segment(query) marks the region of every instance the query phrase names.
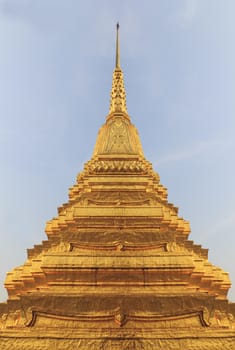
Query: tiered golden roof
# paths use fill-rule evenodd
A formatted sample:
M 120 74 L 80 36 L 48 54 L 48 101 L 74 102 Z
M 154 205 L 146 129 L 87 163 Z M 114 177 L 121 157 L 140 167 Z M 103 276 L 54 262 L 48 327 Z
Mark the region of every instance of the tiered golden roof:
M 159 175 L 153 170 L 151 163 L 145 159 L 137 129 L 131 122 L 126 106 L 126 96 L 122 71 L 120 65 L 118 26 L 117 33 L 116 65 L 114 70 L 109 114 L 99 132 L 92 158 L 86 163 L 82 172 L 78 175 L 76 184 L 69 190 L 69 201 L 58 209 L 58 216 L 47 223 L 46 228 L 48 239 L 28 250 L 28 258 L 25 264 L 8 273 L 5 284 L 9 297 L 7 303 L 0 304 L 1 325 L 0 338 L 6 349 L 97 349 L 174 349 L 178 348 L 203 349 L 235 349 L 235 304 L 229 303 L 226 296 L 230 285 L 228 274 L 208 262 L 208 251 L 188 240 L 190 230 L 189 223 L 178 216 L 178 209 L 167 201 L 167 191 L 160 183 Z

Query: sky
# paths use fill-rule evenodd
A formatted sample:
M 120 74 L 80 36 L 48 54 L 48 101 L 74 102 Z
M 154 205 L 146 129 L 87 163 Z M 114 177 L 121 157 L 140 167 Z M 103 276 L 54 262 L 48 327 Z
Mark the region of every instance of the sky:
M 91 157 L 98 130 L 108 113 L 111 84 L 115 58 L 115 23 L 120 22 L 121 67 L 124 73 L 128 112 L 139 131 L 145 155 L 161 178 L 161 183 L 168 188 L 169 201 L 179 207 L 179 215 L 190 221 L 191 229 L 190 239 L 209 250 L 209 261 L 229 272 L 233 286 L 229 293 L 229 299 L 235 302 L 235 136 L 235 18 L 235 0 L 127 0 L 123 1 L 103 0 L 0 0 L 0 213 L 0 300 L 6 300 L 7 295 L 3 287 L 6 273 L 26 260 L 27 249 L 47 238 L 44 232 L 46 222 L 57 215 L 57 208 L 67 201 L 68 188 L 75 183 L 76 176 Z

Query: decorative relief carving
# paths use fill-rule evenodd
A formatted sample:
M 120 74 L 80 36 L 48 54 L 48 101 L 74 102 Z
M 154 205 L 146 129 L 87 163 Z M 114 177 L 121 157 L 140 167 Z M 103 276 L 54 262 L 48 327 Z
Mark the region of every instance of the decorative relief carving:
M 124 325 L 126 321 L 126 315 L 119 310 L 117 314 L 115 315 L 114 319 L 115 321 L 120 327 Z
M 98 206 L 141 206 L 148 205 L 152 204 L 152 205 L 156 203 L 157 202 L 152 200 L 154 199 L 148 199 L 136 201 L 126 201 L 118 199 L 112 201 L 107 198 L 106 200 L 100 201 L 84 197 L 78 202 L 83 206 L 93 205 Z
M 136 321 L 161 322 L 165 321 L 162 324 L 163 328 L 168 326 L 167 325 L 167 321 L 169 323 L 168 327 L 172 327 L 173 325 L 177 327 L 189 325 L 194 326 L 199 324 L 204 327 L 208 327 L 209 326 L 208 319 L 208 314 L 207 316 L 208 310 L 205 308 L 198 310 L 191 311 L 185 310 L 175 314 L 171 315 L 172 314 L 165 315 L 138 313 L 130 315 L 127 319 L 132 319 Z
M 235 321 L 234 316 L 230 313 L 223 312 L 219 310 L 215 310 L 210 320 L 211 325 L 216 326 L 227 327 L 231 329 L 235 329 Z
M 160 244 L 165 243 L 165 240 L 169 240 L 172 236 L 165 232 L 160 234 L 157 230 L 154 232 L 150 232 L 147 230 L 139 232 L 134 229 L 130 229 L 125 227 L 125 222 L 121 223 L 116 219 L 114 225 L 114 219 L 111 224 L 115 228 L 105 230 L 103 226 L 102 229 L 94 228 L 89 227 L 89 229 L 84 231 L 84 228 L 73 234 L 71 232 L 67 239 L 71 243 L 79 243 L 92 245 L 96 246 L 105 243 L 103 244 L 113 245 L 114 242 L 120 242 L 122 243 L 126 242 L 130 244 L 146 246 L 152 245 L 151 246 Z
M 166 246 L 167 251 L 169 252 L 173 252 L 177 250 L 177 246 L 176 242 L 172 241 L 173 242 L 168 242 Z
M 8 315 L 9 314 L 4 313 L 6 314 L 1 315 L 0 320 L 0 329 L 4 329 L 6 327 L 6 323 Z
M 26 319 L 25 316 L 24 312 L 22 309 L 18 309 L 13 312 L 6 313 L 1 316 L 0 319 L 0 329 L 11 328 L 23 327 L 25 324 Z
M 120 326 L 124 325 L 125 315 L 120 311 L 120 307 L 116 308 L 116 309 L 104 312 L 90 313 L 85 313 L 77 315 L 65 315 L 58 312 L 51 312 L 42 310 L 30 309 L 27 312 L 27 318 L 26 327 L 33 327 L 37 324 L 42 325 L 49 325 L 53 327 L 69 326 L 69 324 L 73 326 L 76 324 L 80 324 L 81 327 L 84 323 L 93 323 L 102 322 L 113 321 Z
M 22 311 L 20 310 L 16 310 L 14 313 L 13 317 L 14 319 L 14 326 L 19 326 L 21 322 L 22 318 Z
M 126 241 L 115 241 L 111 243 L 96 244 L 92 244 L 88 242 L 71 242 L 69 251 L 73 251 L 75 249 L 97 250 L 103 250 L 108 251 L 112 250 L 121 251 L 137 251 L 148 250 L 167 251 L 167 243 L 149 244 L 139 243 L 141 244 L 136 244 L 130 243 Z
M 86 169 L 89 173 L 94 174 L 92 173 L 119 172 L 136 173 L 147 174 L 148 172 L 148 168 L 146 168 L 146 166 L 142 161 L 138 160 L 94 160 L 87 163 L 87 167 Z
M 148 194 L 140 192 L 132 191 L 127 192 L 129 193 L 118 191 L 102 191 L 102 193 L 98 192 L 93 192 L 91 195 L 90 193 L 86 194 L 80 194 L 76 199 L 76 203 L 85 206 L 91 205 L 100 206 L 115 206 L 119 205 L 128 206 L 155 205 L 159 205 L 161 203 L 166 204 L 165 201 L 163 202 L 162 198 L 156 194 L 148 193 Z
M 190 326 L 193 327 L 208 327 L 209 325 L 205 316 L 205 310 L 187 311 L 187 310 L 174 314 L 163 315 L 148 313 L 143 313 L 139 312 L 126 314 L 118 306 L 118 308 L 108 311 L 96 313 L 85 313 L 77 315 L 65 315 L 58 312 L 52 312 L 40 310 L 29 310 L 27 319 L 26 326 L 31 327 L 37 326 L 40 327 L 51 327 L 55 328 L 60 327 L 66 327 L 71 328 L 78 327 L 82 328 L 87 327 L 96 327 L 98 323 L 103 325 L 103 327 L 107 327 L 110 322 L 122 327 L 130 322 L 130 327 L 134 321 L 136 329 L 144 327 L 144 323 L 148 327 L 153 323 L 155 328 L 163 329 L 175 327 L 182 328 Z M 31 317 L 28 316 L 30 312 Z
M 109 113 L 118 112 L 122 112 L 127 113 L 126 102 L 126 95 L 125 91 L 123 73 L 121 69 L 120 68 L 116 68 L 113 73 L 112 88 L 111 93 L 110 108 Z
M 107 131 L 108 133 L 107 138 L 107 142 L 104 149 L 103 153 L 123 154 L 126 153 L 131 154 L 135 153 L 131 145 L 129 135 L 129 125 L 125 122 L 126 121 L 122 118 L 115 117 L 117 118 L 113 119 L 109 126 L 108 124 L 107 127 Z

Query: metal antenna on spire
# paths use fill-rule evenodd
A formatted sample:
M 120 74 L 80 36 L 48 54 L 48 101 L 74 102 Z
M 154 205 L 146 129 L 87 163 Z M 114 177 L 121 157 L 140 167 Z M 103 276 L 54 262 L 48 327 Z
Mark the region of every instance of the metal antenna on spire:
M 116 29 L 117 27 L 116 40 L 116 68 L 120 68 L 120 54 L 119 39 L 119 24 L 117 21 Z

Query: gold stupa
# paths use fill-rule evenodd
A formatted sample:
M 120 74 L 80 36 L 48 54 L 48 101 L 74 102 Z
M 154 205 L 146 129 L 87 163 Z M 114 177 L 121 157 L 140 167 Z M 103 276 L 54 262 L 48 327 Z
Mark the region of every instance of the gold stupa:
M 156 350 L 160 349 L 209 350 L 235 350 L 235 303 L 229 303 L 226 296 L 230 285 L 228 274 L 208 261 L 208 251 L 188 239 L 190 231 L 189 223 L 178 216 L 177 208 L 167 201 L 167 190 L 160 184 L 159 175 L 154 171 L 150 162 L 145 159 L 137 129 L 131 122 L 127 109 L 123 74 L 120 64 L 118 29 L 117 25 L 116 65 L 114 69 L 109 113 L 104 124 L 99 131 L 93 155 L 77 178 L 77 182 L 69 191 L 69 201 L 58 209 L 58 216 L 47 223 L 46 232 L 48 239 L 28 250 L 28 257 L 25 264 L 8 273 L 5 284 L 8 292 L 8 301 L 0 304 L 0 350 L 9 350 Z

